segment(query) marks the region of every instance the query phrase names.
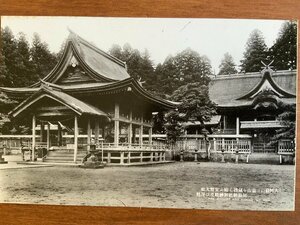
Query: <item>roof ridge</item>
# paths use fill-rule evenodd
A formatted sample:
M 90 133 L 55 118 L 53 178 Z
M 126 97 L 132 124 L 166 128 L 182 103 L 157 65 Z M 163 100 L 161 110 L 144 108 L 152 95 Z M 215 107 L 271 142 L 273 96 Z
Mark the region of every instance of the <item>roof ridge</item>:
M 102 50 L 94 44 L 86 40 L 70 29 L 68 29 L 70 33 L 69 35 L 71 42 L 72 40 L 76 42 L 79 41 L 86 46 L 92 49 L 102 55 L 113 61 L 123 67 L 126 68 L 126 62 L 125 62 L 110 54 Z
M 211 76 L 212 80 L 235 79 L 241 79 L 247 77 L 262 77 L 263 75 L 262 71 L 258 72 L 254 72 L 244 73 L 239 73 L 224 75 L 213 75 Z M 292 75 L 293 73 L 297 73 L 297 72 L 296 68 L 295 70 L 279 70 L 273 71 L 272 77 L 273 76 L 279 76 L 284 74 L 285 75 Z

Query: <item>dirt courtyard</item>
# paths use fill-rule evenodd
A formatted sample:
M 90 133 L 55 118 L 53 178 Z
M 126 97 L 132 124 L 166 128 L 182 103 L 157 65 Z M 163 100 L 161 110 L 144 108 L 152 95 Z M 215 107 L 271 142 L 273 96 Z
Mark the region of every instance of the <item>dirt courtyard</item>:
M 294 165 L 277 165 L 221 163 L 203 162 L 199 163 L 189 162 L 177 162 L 169 164 L 141 167 L 108 167 L 96 170 L 90 169 L 59 167 L 50 167 L 11 169 L 0 170 L 0 202 L 27 203 L 77 205 L 116 206 L 149 207 L 182 208 L 213 209 L 235 209 L 258 210 L 293 210 L 294 204 Z

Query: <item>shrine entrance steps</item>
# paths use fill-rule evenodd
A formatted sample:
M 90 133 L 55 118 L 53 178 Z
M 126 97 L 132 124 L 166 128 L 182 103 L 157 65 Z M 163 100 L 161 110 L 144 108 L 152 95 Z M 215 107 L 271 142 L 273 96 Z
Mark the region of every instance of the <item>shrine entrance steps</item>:
M 74 163 L 74 149 L 70 150 L 62 149 L 64 150 L 58 149 L 60 150 L 50 151 L 49 151 L 45 159 L 44 158 L 44 162 L 55 163 Z M 78 151 L 77 155 L 77 159 L 76 163 L 81 163 L 83 159 L 86 155 L 86 151 Z

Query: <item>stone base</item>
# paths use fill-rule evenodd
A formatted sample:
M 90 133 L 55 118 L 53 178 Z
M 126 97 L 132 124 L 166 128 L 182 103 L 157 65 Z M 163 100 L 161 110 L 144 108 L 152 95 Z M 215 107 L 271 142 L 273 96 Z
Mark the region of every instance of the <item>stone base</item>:
M 100 162 L 93 162 L 87 161 L 85 162 L 81 165 L 79 166 L 82 168 L 86 168 L 95 169 L 104 168 L 105 164 Z

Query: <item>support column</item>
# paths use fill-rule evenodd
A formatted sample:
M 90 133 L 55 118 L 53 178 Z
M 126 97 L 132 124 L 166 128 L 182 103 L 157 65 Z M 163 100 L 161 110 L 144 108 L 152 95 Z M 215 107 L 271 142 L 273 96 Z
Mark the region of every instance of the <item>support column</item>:
M 117 146 L 119 145 L 119 111 L 120 113 L 119 104 L 117 103 L 115 103 L 115 111 L 114 120 L 115 118 L 114 123 L 114 145 Z
M 142 146 L 143 144 L 143 126 L 144 125 L 140 125 L 139 132 L 139 145 Z M 141 123 L 143 124 L 143 117 L 141 117 Z
M 213 145 L 214 151 L 217 151 L 217 145 L 216 138 L 213 138 Z
M 105 125 L 102 125 L 101 132 L 102 130 L 102 135 L 101 133 L 102 137 L 102 138 L 105 142 Z
M 240 122 L 239 117 L 236 117 L 236 135 L 239 135 L 240 133 Z
M 47 149 L 49 152 L 50 146 L 50 124 L 48 121 L 47 126 Z
M 45 123 L 41 122 L 40 127 L 41 128 L 40 131 L 40 142 L 45 142 L 44 129 L 44 124 Z
M 87 124 L 87 151 L 89 152 L 90 151 L 91 139 L 92 134 L 91 125 L 90 119 L 88 119 Z
M 151 147 L 152 143 L 152 127 L 150 127 L 149 130 L 149 144 Z
M 128 133 L 128 141 L 129 147 L 132 143 L 132 139 L 133 133 L 132 128 L 133 130 L 132 121 L 132 109 L 131 109 L 129 114 L 129 118 Z
M 33 162 L 35 158 L 35 154 L 36 140 L 36 119 L 35 115 L 33 115 L 32 120 L 32 160 Z
M 58 129 L 58 146 L 62 146 L 62 129 L 60 123 L 59 122 L 57 123 Z
M 238 115 L 236 118 L 236 135 L 239 135 L 240 133 L 240 121 Z M 239 138 L 236 138 L 236 152 L 240 151 L 239 150 Z M 238 159 L 237 157 L 236 161 L 236 163 Z
M 136 127 L 132 126 L 132 143 L 135 143 L 136 131 Z
M 95 121 L 95 143 L 98 147 L 99 143 L 99 118 L 96 118 Z
M 75 115 L 74 120 L 74 163 L 76 163 L 77 159 L 78 143 L 78 119 L 77 115 Z

